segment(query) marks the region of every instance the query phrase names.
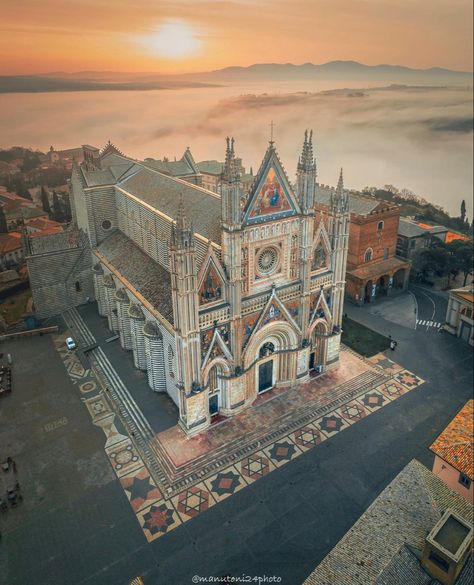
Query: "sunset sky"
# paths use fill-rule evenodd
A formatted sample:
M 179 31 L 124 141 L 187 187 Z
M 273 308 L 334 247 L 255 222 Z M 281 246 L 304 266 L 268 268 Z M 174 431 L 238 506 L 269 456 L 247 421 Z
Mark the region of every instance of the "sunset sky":
M 267 62 L 318 63 L 339 59 L 355 60 L 369 64 L 390 63 L 422 68 L 436 66 L 472 71 L 472 0 L 137 0 L 19 0 L 15 2 L 2 2 L 0 10 L 0 74 L 20 74 L 83 70 L 175 73 L 210 70 L 227 66 Z

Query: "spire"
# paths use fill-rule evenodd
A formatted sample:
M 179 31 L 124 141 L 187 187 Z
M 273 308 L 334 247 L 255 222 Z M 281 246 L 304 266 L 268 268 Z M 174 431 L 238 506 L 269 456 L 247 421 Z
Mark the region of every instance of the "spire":
M 333 213 L 343 213 L 347 212 L 348 208 L 348 196 L 344 189 L 343 169 L 341 168 L 337 186 L 335 192 L 331 193 L 330 202 L 330 206 Z
M 236 171 L 235 157 L 234 142 L 234 138 L 226 137 L 226 152 L 224 166 L 222 174 L 222 179 L 229 183 L 238 181 L 239 179 L 238 173 Z
M 308 130 L 305 130 L 304 136 L 304 140 L 301 154 L 299 158 L 297 167 L 299 172 L 312 172 L 316 170 L 316 166 L 313 153 L 313 148 L 312 139 L 313 133 L 312 129 L 308 134 Z
M 343 169 L 341 166 L 339 178 L 336 190 L 336 193 L 340 196 L 344 195 L 343 194 L 344 188 L 343 173 Z
M 179 199 L 176 222 L 172 223 L 171 238 L 171 243 L 174 248 L 190 248 L 193 244 L 193 237 L 192 226 L 185 214 L 183 195 L 181 192 Z

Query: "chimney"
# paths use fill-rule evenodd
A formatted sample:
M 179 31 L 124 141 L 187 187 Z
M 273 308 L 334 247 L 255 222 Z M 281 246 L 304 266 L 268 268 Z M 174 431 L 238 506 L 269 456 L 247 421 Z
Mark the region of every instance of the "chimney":
M 444 585 L 454 585 L 466 562 L 471 551 L 473 540 L 473 529 L 467 522 L 449 508 L 433 528 L 426 538 L 421 560 L 421 565 L 432 577 Z

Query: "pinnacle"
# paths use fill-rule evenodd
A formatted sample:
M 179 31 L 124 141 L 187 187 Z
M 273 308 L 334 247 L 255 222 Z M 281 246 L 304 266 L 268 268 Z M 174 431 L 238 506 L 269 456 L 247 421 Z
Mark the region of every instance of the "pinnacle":
M 337 186 L 337 193 L 341 195 L 342 195 L 344 188 L 343 173 L 343 169 L 341 166 L 339 178 Z

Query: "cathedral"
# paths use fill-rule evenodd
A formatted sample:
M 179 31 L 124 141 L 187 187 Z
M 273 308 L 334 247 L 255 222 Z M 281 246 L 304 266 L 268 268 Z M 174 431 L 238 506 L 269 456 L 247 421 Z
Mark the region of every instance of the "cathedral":
M 233 141 L 228 138 L 219 194 L 127 157 L 110 144 L 101 152 L 86 152 L 82 165 L 74 165 L 71 182 L 71 202 L 74 223 L 88 241 L 93 292 L 100 314 L 108 319 L 108 327 L 119 335 L 121 346 L 132 353 L 135 367 L 146 372 L 151 391 L 167 392 L 179 409 L 179 424 L 189 436 L 208 428 L 216 417 L 231 417 L 254 404 L 260 394 L 281 386 L 296 386 L 338 365 L 349 231 L 348 195 L 343 186 L 342 171 L 326 212 L 315 211 L 319 191 L 311 133 L 305 133 L 295 184 L 291 183 L 271 140 L 250 190 L 243 192 Z

